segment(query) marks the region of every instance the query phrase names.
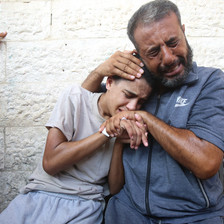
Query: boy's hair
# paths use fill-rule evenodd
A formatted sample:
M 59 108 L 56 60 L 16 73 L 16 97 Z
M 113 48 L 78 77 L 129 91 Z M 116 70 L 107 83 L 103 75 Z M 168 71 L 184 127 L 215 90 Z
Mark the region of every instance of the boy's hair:
M 149 70 L 147 69 L 145 65 L 141 68 L 145 71 L 144 72 L 142 75 L 140 79 L 142 79 L 142 78 L 146 80 L 150 87 L 151 86 L 152 88 L 155 87 L 155 82 L 156 82 L 153 76 Z M 119 76 L 113 76 L 112 78 L 116 81 L 123 80 L 127 80 Z M 132 54 L 136 57 L 140 59 L 141 59 L 139 55 L 137 54 Z

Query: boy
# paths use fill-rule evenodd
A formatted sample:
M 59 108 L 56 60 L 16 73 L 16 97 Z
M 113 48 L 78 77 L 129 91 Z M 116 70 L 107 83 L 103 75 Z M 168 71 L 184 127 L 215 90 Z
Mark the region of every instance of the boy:
M 111 162 L 111 166 L 115 161 L 111 159 L 113 154 L 119 153 L 119 150 L 113 149 L 115 138 L 110 138 L 105 129 L 102 133 L 98 131 L 103 122 L 114 115 L 122 111 L 131 110 L 138 110 L 147 99 L 152 90 L 152 85 L 153 81 L 147 70 L 141 78 L 130 81 L 117 77 L 109 77 L 106 82 L 106 87 L 107 91 L 104 93 L 92 93 L 76 85 L 69 87 L 60 97 L 46 126 L 49 130 L 42 162 L 38 165 L 36 169 L 29 179 L 29 183 L 21 190 L 21 192 L 0 215 L 0 222 L 3 223 L 60 223 L 102 223 L 102 214 L 104 207 L 104 196 L 109 194 L 107 183 L 107 177 Z M 130 139 L 130 143 L 131 147 L 136 149 L 141 141 L 147 146 L 147 139 L 145 135 L 145 128 L 142 129 L 133 122 L 124 120 L 122 124 L 124 131 L 128 126 L 128 135 Z M 111 184 L 111 192 L 116 191 Z

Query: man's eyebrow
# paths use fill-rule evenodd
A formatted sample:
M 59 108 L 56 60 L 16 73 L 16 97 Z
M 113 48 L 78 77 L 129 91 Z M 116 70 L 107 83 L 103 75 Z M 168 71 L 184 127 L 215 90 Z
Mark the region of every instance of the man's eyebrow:
M 170 43 L 174 41 L 176 41 L 176 37 L 172 37 L 167 41 L 166 42 L 166 43 Z

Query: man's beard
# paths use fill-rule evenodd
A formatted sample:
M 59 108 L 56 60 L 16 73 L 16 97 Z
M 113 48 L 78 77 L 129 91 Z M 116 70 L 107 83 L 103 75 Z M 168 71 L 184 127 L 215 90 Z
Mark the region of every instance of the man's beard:
M 188 50 L 187 55 L 187 59 L 186 61 L 183 57 L 179 57 L 178 60 L 179 61 L 174 63 L 176 63 L 180 62 L 184 67 L 184 74 L 180 75 L 180 74 L 176 76 L 176 77 L 172 79 L 168 79 L 162 76 L 163 72 L 167 69 L 168 71 L 169 69 L 168 65 L 167 68 L 159 68 L 158 70 L 158 74 L 161 74 L 161 76 L 155 75 L 153 75 L 155 79 L 156 79 L 164 86 L 168 88 L 174 88 L 181 85 L 187 78 L 187 77 L 189 73 L 192 68 L 193 53 L 191 48 L 187 41 L 186 39 L 186 41 Z

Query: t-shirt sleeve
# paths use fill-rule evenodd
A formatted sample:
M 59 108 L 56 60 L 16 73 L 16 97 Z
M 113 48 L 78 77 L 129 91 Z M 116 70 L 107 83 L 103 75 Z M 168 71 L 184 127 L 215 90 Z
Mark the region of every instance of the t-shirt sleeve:
M 74 125 L 74 117 L 75 111 L 79 109 L 74 105 L 74 98 L 72 101 L 70 92 L 72 87 L 69 87 L 71 88 L 66 89 L 60 96 L 57 102 L 49 119 L 45 126 L 48 128 L 55 127 L 61 130 L 69 142 L 70 141 L 71 141 L 75 131 L 76 131 Z M 80 103 L 78 102 L 79 98 L 77 96 L 76 103 L 77 107 Z M 76 96 L 71 96 L 74 97 Z
M 188 129 L 192 130 L 197 136 L 210 142 L 218 147 L 224 151 L 224 77 L 222 71 L 216 70 L 214 74 L 208 79 L 203 88 L 195 103 L 191 113 L 189 117 L 188 123 L 187 125 Z

